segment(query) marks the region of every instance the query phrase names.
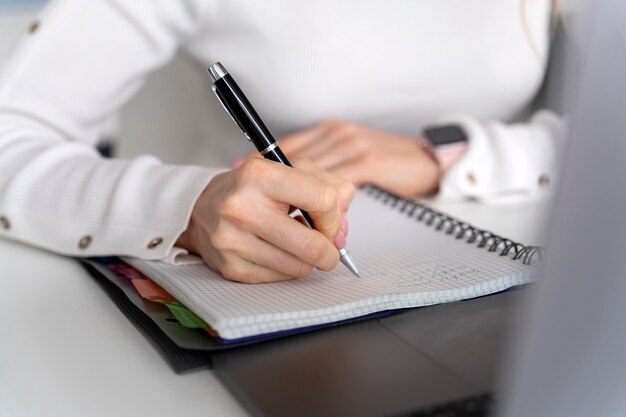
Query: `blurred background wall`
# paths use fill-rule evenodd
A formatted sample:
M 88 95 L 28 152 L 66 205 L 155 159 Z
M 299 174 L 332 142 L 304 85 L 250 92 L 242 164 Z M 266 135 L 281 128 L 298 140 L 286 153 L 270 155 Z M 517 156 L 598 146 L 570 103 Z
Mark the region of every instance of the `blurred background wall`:
M 0 58 L 4 57 L 23 31 L 32 18 L 45 2 L 41 0 L 0 0 Z

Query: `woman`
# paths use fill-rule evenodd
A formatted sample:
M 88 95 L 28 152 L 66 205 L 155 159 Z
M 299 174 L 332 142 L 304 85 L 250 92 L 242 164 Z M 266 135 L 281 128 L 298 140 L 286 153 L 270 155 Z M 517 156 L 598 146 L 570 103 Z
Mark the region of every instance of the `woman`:
M 3 235 L 66 254 L 81 256 L 113 254 L 174 261 L 187 251 L 196 253 L 227 278 L 248 282 L 270 281 L 305 276 L 314 268 L 331 270 L 338 261 L 336 247 L 343 247 L 348 229 L 346 214 L 354 190 L 344 179 L 355 183 L 372 182 L 400 195 L 414 195 L 437 192 L 445 197 L 495 198 L 510 194 L 539 195 L 547 192 L 554 174 L 560 123 L 552 112 L 537 112 L 524 123 L 507 124 L 527 110 L 542 83 L 547 62 L 551 8 L 550 0 L 400 1 L 391 3 L 380 0 L 303 2 L 273 0 L 269 2 L 188 0 L 172 1 L 52 1 L 0 70 L 0 217 Z M 149 72 L 169 61 L 178 48 L 183 48 L 205 66 L 219 60 L 226 64 L 271 125 L 293 133 L 280 144 L 290 156 L 306 156 L 328 172 L 305 162 L 292 171 L 263 160 L 248 161 L 229 172 L 190 166 L 166 166 L 146 155 L 130 161 L 100 159 L 93 148 L 109 116 L 133 95 Z M 467 136 L 469 145 L 444 165 L 415 141 L 425 126 L 432 124 L 452 124 Z M 290 204 L 309 210 L 316 221 L 317 232 L 292 221 L 286 215 Z

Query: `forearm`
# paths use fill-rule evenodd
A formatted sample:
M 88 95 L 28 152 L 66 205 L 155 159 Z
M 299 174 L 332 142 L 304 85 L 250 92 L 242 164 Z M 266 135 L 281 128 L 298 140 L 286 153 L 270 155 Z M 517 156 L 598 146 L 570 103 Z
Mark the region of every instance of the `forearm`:
M 558 180 L 559 160 L 562 153 L 565 137 L 565 124 L 564 119 L 549 111 L 539 111 L 533 115 L 527 123 L 507 124 L 496 122 L 482 122 L 466 116 L 452 116 L 443 121 L 461 124 L 468 135 L 469 143 L 466 151 L 462 158 L 455 163 L 440 180 L 440 198 L 473 198 L 481 200 L 489 200 L 512 196 L 535 197 L 549 194 Z
M 4 236 L 64 254 L 80 256 L 111 255 L 125 255 L 151 259 L 164 258 L 169 254 L 177 238 L 185 229 L 195 200 L 216 172 L 204 168 L 192 167 L 165 166 L 153 157 L 144 156 L 131 160 L 109 160 L 100 158 L 94 149 L 84 144 L 69 142 L 51 130 L 27 118 L 5 114 L 0 116 L 0 214 L 5 220 L 0 233 Z
M 100 137 L 107 120 L 142 84 L 147 73 L 168 61 L 183 40 L 194 35 L 200 12 L 182 2 L 155 2 L 144 0 L 129 2 L 97 0 L 93 1 L 51 1 L 38 18 L 37 30 L 26 34 L 0 67 L 0 215 L 4 220 L 0 233 L 8 237 L 70 255 L 126 255 L 160 259 L 167 255 L 179 234 L 183 231 L 196 198 L 213 176 L 213 171 L 199 168 L 165 166 L 152 157 L 144 156 L 129 161 L 101 159 L 92 146 Z

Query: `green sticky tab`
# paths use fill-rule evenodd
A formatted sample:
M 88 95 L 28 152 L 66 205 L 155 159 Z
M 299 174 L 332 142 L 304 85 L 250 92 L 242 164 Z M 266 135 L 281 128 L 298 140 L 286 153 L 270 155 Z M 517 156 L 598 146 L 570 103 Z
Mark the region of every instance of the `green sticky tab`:
M 174 316 L 184 327 L 191 328 L 204 328 L 209 326 L 205 322 L 194 313 L 186 307 L 177 301 L 175 302 L 163 302 Z

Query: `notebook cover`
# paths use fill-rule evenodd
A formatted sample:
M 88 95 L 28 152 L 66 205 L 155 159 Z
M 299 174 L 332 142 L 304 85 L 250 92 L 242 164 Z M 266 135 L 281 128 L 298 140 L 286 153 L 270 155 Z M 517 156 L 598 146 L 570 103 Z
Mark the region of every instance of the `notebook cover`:
M 133 304 L 120 288 L 113 283 L 102 274 L 92 265 L 86 262 L 80 262 L 83 266 L 112 300 L 120 310 L 129 320 L 153 345 L 172 369 L 179 374 L 185 373 L 194 370 L 212 368 L 212 362 L 210 353 L 204 350 L 197 350 L 182 348 L 177 345 L 140 309 Z
M 112 281 L 112 277 L 107 274 L 103 273 L 102 264 L 96 259 L 83 258 L 78 260 L 112 300 L 120 310 L 131 322 L 151 343 L 157 350 L 163 358 L 176 373 L 181 374 L 196 370 L 212 368 L 211 354 L 220 350 L 231 349 L 257 343 L 271 343 L 272 340 L 350 323 L 368 320 L 396 313 L 403 310 L 389 310 L 338 322 L 330 323 L 233 340 L 217 340 L 197 329 L 183 329 L 175 334 L 160 327 L 154 320 L 161 320 L 163 317 L 156 317 L 153 311 L 144 307 L 140 308 L 136 303 L 132 301 L 122 288 Z M 198 347 L 194 349 L 180 346 L 181 344 L 189 345 L 190 339 Z M 202 342 L 198 344 L 198 335 L 202 336 Z M 181 337 L 187 339 L 181 341 Z

